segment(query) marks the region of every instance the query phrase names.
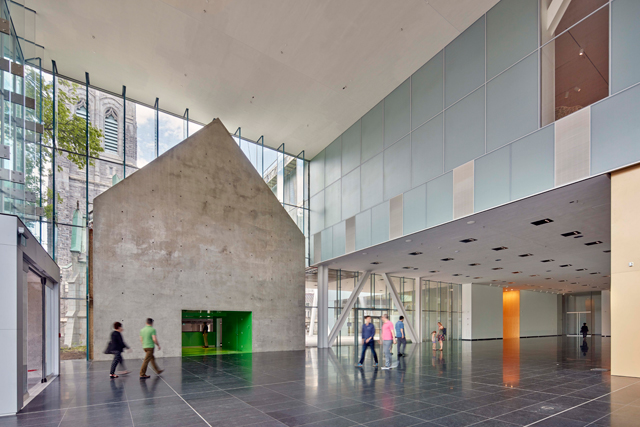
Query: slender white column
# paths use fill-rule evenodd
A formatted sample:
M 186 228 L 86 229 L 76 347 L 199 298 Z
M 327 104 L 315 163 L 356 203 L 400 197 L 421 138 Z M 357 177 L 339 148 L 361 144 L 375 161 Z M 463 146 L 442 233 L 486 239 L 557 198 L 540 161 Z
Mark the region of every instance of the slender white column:
M 317 313 L 318 321 L 318 348 L 325 348 L 329 347 L 328 338 L 328 276 L 329 270 L 327 266 L 321 266 L 318 267 L 318 298 L 317 296 L 318 304 L 318 309 Z

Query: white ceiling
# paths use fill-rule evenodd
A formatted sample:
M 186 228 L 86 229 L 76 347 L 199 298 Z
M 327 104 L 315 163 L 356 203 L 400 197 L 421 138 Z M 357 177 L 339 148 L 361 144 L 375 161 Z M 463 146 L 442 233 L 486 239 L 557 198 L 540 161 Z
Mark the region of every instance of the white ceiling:
M 181 115 L 188 106 L 192 119 L 206 123 L 218 116 L 231 132 L 242 125 L 242 135 L 254 140 L 264 135 L 266 145 L 276 147 L 283 143 L 287 152 L 295 154 L 305 149 L 307 158 L 312 158 L 497 2 L 498 0 L 220 0 L 26 0 L 25 5 L 37 11 L 36 42 L 45 46 L 45 67 L 49 69 L 53 58 L 61 74 L 83 81 L 87 70 L 93 85 L 117 93 L 126 85 L 128 97 L 152 105 L 158 96 L 162 108 Z
M 611 249 L 610 230 L 610 179 L 603 175 L 553 190 L 369 248 L 322 263 L 333 269 L 375 272 L 454 283 L 492 284 L 515 289 L 531 289 L 547 292 L 573 292 L 592 291 L 610 288 L 610 254 L 603 251 Z M 580 231 L 583 238 L 565 237 L 561 234 L 574 231 Z M 530 223 L 548 218 L 554 222 L 536 226 Z M 478 239 L 470 244 L 460 241 L 469 238 Z M 502 245 L 509 249 L 498 251 L 492 250 Z M 415 250 L 423 253 L 416 256 L 408 255 Z M 595 241 L 603 243 L 590 246 L 584 244 Z M 518 255 L 533 254 L 525 258 Z M 451 257 L 453 261 L 441 261 Z M 409 271 L 402 267 L 412 267 Z M 541 262 L 548 259 L 552 262 Z M 373 265 L 377 261 L 382 264 Z

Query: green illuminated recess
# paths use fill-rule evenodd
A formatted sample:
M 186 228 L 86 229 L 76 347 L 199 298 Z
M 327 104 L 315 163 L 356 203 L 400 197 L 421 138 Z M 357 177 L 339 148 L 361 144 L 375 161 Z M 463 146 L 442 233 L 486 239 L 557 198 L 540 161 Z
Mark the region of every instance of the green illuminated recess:
M 183 355 L 227 354 L 232 353 L 244 353 L 252 351 L 252 312 L 197 310 L 182 310 L 182 316 L 183 325 L 182 332 L 182 339 Z M 209 324 L 208 341 L 209 348 L 204 349 L 203 335 L 201 331 L 202 325 L 205 321 Z M 218 318 L 221 323 L 221 335 L 220 342 L 222 347 L 216 347 L 217 339 L 217 328 Z

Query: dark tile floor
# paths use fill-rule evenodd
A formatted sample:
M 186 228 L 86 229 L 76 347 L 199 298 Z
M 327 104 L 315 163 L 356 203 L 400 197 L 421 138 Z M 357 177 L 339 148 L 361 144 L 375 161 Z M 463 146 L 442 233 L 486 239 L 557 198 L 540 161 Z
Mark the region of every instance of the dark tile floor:
M 447 342 L 444 352 L 432 352 L 429 344 L 408 346 L 408 355 L 395 370 L 385 371 L 372 368 L 369 355 L 364 369 L 353 367 L 356 361 L 353 346 L 324 350 L 310 349 L 298 352 L 240 354 L 162 359 L 159 363 L 167 369 L 162 376 L 140 381 L 135 373 L 139 360 L 127 361 L 135 375 L 108 380 L 109 362 L 63 362 L 61 375 L 17 416 L 0 418 L 0 426 L 247 426 L 260 427 L 283 426 L 319 426 L 344 427 L 357 425 L 376 426 L 526 426 L 640 426 L 640 379 L 613 377 L 607 372 L 592 371 L 591 368 L 609 368 L 609 339 L 588 338 L 589 351 L 581 351 L 582 340 L 575 338 L 533 338 L 513 341 Z

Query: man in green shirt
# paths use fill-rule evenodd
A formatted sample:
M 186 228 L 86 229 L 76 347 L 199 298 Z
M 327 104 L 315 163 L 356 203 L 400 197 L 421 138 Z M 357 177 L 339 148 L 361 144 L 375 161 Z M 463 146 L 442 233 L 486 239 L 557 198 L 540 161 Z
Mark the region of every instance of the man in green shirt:
M 153 328 L 153 319 L 149 318 L 146 321 L 146 326 L 140 330 L 140 340 L 145 353 L 145 357 L 140 372 L 140 379 L 146 379 L 151 376 L 145 374 L 149 363 L 151 363 L 153 369 L 159 376 L 164 370 L 159 369 L 155 361 L 154 352 L 155 344 L 160 351 L 161 349 L 157 339 L 157 334 L 155 328 Z

